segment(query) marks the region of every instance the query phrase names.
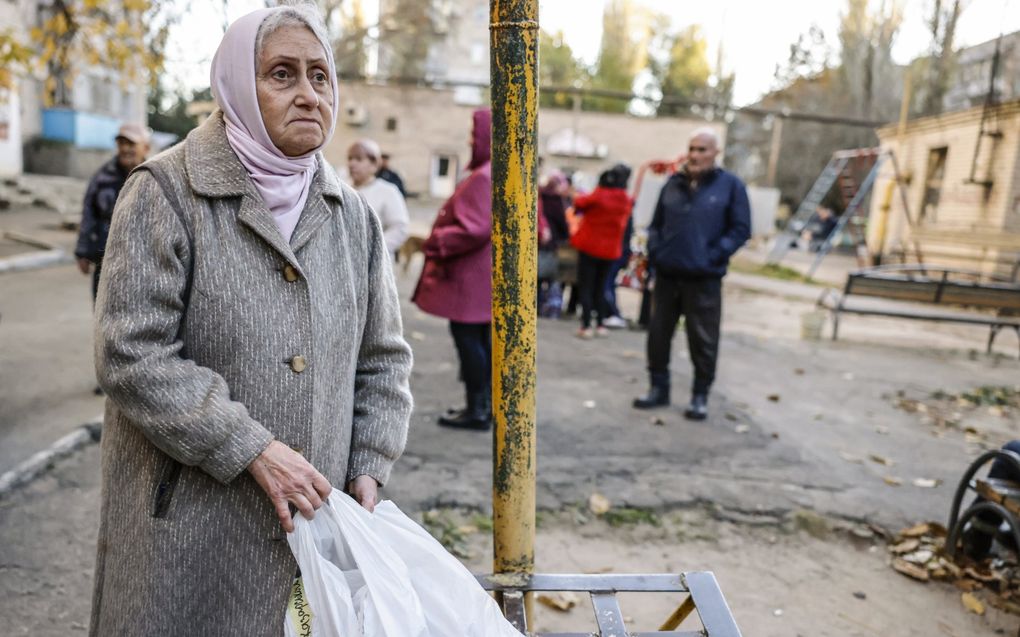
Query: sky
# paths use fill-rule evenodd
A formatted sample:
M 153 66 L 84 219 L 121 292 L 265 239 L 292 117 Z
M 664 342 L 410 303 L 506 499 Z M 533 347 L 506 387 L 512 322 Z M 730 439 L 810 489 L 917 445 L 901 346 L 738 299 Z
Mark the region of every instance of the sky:
M 757 0 L 635 0 L 670 17 L 677 29 L 693 24 L 700 25 L 710 44 L 709 57 L 714 61 L 718 45 L 723 45 L 724 67 L 736 73 L 735 102 L 739 105 L 750 103 L 772 88 L 775 66 L 786 61 L 790 46 L 815 23 L 822 28 L 830 45 L 835 43 L 840 13 L 846 5 L 846 0 L 781 0 L 770 2 Z M 226 17 L 219 2 L 192 2 L 192 10 L 174 31 L 168 53 L 168 71 L 178 84 L 190 89 L 208 86 L 209 65 L 225 23 L 265 4 L 260 0 L 227 0 Z M 563 31 L 566 42 L 587 64 L 595 63 L 600 40 L 603 0 L 540 0 L 540 25 L 549 32 Z M 977 44 L 1020 29 L 1020 0 L 965 0 L 967 6 L 960 18 L 956 41 L 960 46 Z M 904 7 L 904 19 L 893 53 L 895 61 L 902 64 L 926 52 L 931 43 L 924 21 L 933 0 L 885 0 L 900 2 Z M 362 0 L 370 21 L 374 13 L 371 0 Z M 876 7 L 882 0 L 871 0 Z

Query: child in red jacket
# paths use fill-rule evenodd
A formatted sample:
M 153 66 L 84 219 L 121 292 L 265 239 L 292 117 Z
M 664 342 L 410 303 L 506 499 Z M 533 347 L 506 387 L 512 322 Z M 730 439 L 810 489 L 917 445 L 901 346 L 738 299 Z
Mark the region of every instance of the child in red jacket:
M 574 205 L 576 212 L 581 215 L 579 228 L 571 238 L 571 243 L 579 252 L 577 278 L 582 309 L 581 326 L 577 334 L 578 338 L 586 339 L 607 334 L 602 322 L 610 314 L 602 292 L 609 268 L 612 262 L 620 257 L 622 250 L 622 239 L 632 208 L 632 201 L 626 190 L 631 170 L 625 164 L 617 164 L 600 175 L 598 186 L 591 194 L 576 197 Z M 592 315 L 594 311 L 596 317 L 595 330 L 592 330 Z

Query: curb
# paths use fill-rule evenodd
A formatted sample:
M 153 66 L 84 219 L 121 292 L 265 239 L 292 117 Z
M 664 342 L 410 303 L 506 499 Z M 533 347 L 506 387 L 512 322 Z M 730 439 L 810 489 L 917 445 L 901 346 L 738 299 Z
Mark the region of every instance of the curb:
M 73 431 L 59 439 L 47 448 L 34 454 L 11 470 L 0 475 L 0 499 L 4 498 L 15 489 L 30 482 L 52 468 L 56 462 L 69 456 L 85 446 L 100 441 L 102 426 L 102 419 L 96 419 L 76 427 Z
M 62 249 L 51 249 L 31 252 L 6 258 L 0 260 L 0 275 L 4 274 L 43 268 L 58 265 L 62 265 L 73 262 L 73 257 Z

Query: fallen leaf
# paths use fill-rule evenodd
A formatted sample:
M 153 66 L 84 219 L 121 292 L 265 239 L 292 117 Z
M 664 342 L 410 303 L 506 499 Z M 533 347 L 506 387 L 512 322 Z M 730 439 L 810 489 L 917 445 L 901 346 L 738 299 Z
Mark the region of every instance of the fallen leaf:
M 782 397 L 778 394 L 772 394 L 768 395 L 767 399 L 772 402 L 779 402 L 781 398 Z
M 740 424 L 735 427 L 735 432 L 740 434 L 749 432 L 750 430 L 750 426 L 746 424 Z
M 660 417 L 651 417 L 650 422 L 654 425 L 659 426 L 663 426 L 665 425 L 665 421 Z
M 965 592 L 961 594 L 961 600 L 965 608 L 972 613 L 979 615 L 984 615 L 985 611 L 985 605 L 975 596 L 969 592 Z
M 885 466 L 891 466 L 895 463 L 889 459 L 884 457 L 877 454 L 870 454 L 868 458 L 872 461 Z
M 726 412 L 724 417 L 728 420 L 733 421 L 737 421 L 738 417 L 734 414 L 730 412 Z
M 982 587 L 981 583 L 971 579 L 957 579 L 952 583 L 960 590 L 966 592 L 972 592 L 981 588 Z
M 917 478 L 913 480 L 913 486 L 920 488 L 936 488 L 940 483 L 941 485 L 941 480 L 937 479 L 923 478 Z
M 865 593 L 861 591 L 856 591 L 852 593 L 854 597 L 861 600 L 865 600 L 867 597 L 866 593 Z
M 893 476 L 885 476 L 883 479 L 886 484 L 890 486 L 901 486 L 903 482 L 901 478 Z
M 920 547 L 920 540 L 913 538 L 899 543 L 891 547 L 890 551 L 895 554 L 900 554 L 909 553 Z
M 569 592 L 557 592 L 555 593 L 542 593 L 537 596 L 538 601 L 545 606 L 561 612 L 568 612 L 578 604 L 578 598 L 576 594 Z
M 908 528 L 900 531 L 899 536 L 906 538 L 918 538 L 930 533 L 931 527 L 930 523 L 923 522 Z
M 611 503 L 606 497 L 601 494 L 596 492 L 591 495 L 588 502 L 589 510 L 596 515 L 602 515 L 609 511 L 611 507 Z
M 967 576 L 975 580 L 985 583 L 991 583 L 997 581 L 999 578 L 990 573 L 981 572 L 972 567 L 968 566 L 963 571 Z
M 927 549 L 921 549 L 908 554 L 903 555 L 902 559 L 913 564 L 922 565 L 928 564 L 934 556 L 934 552 Z
M 803 375 L 805 374 L 805 370 L 801 368 L 796 368 L 793 372 L 797 375 Z
M 779 432 L 772 432 L 770 436 L 774 439 L 779 439 L 780 435 Z
M 898 572 L 919 581 L 928 582 L 930 577 L 928 572 L 925 568 L 912 564 L 901 559 L 894 559 L 891 566 Z
M 854 454 L 844 451 L 839 451 L 839 456 L 844 460 L 851 463 L 859 464 L 863 464 L 864 460 L 863 458 Z

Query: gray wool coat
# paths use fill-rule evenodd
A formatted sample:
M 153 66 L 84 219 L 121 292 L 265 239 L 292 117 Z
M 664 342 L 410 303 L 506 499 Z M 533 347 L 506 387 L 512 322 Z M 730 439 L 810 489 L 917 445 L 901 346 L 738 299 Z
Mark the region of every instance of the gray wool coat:
M 337 487 L 364 473 L 384 483 L 405 443 L 411 404 L 408 382 L 412 353 L 403 337 L 398 298 L 379 221 L 361 197 L 340 181 L 320 155 L 306 206 L 288 246 L 253 184 L 227 142 L 221 114 L 216 114 L 176 147 L 155 157 L 132 174 L 119 197 L 111 228 L 96 311 L 96 360 L 99 379 L 108 396 L 102 442 L 101 519 L 90 635 L 107 636 L 282 635 L 285 605 L 296 567 L 271 502 L 245 469 L 274 438 L 298 450 Z

